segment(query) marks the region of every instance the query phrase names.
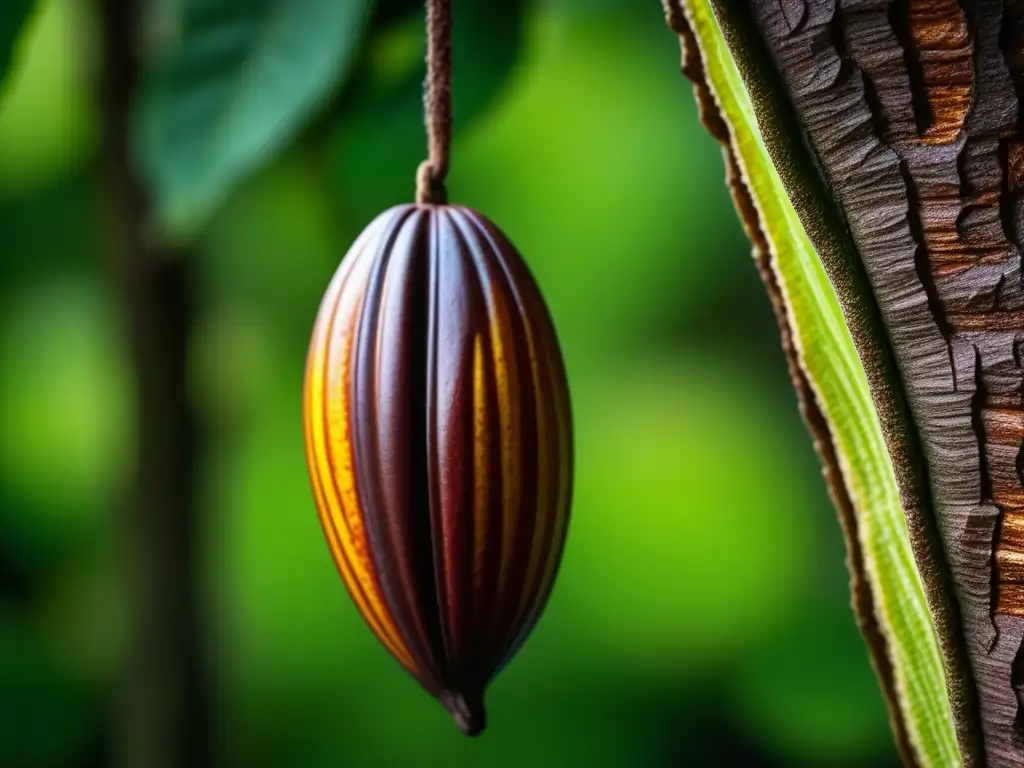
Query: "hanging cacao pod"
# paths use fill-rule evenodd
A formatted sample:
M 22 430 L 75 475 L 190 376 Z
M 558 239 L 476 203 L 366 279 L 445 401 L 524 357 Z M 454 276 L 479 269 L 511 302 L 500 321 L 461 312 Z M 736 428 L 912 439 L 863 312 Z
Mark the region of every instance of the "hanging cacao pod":
M 457 206 L 419 204 L 394 207 L 377 217 L 359 237 L 339 267 L 323 299 L 313 331 L 304 385 L 304 416 L 308 467 L 321 523 L 343 581 L 367 624 L 386 648 L 454 717 L 462 731 L 475 736 L 485 725 L 483 697 L 487 684 L 515 653 L 537 621 L 551 591 L 566 537 L 572 481 L 572 441 L 570 404 L 562 359 L 549 314 L 537 287 L 517 251 L 492 223 L 476 212 Z

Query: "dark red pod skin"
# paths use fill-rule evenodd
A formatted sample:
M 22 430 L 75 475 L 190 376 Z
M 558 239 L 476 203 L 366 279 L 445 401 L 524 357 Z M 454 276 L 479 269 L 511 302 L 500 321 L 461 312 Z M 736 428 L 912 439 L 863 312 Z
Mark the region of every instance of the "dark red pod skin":
M 311 340 L 303 395 L 307 459 L 316 505 L 333 556 L 352 598 L 372 631 L 397 660 L 448 708 L 463 731 L 473 736 L 485 728 L 484 691 L 497 672 L 511 659 L 536 623 L 550 595 L 565 544 L 572 490 L 572 425 L 566 374 L 552 322 L 537 286 L 516 249 L 487 218 L 463 206 L 403 205 L 384 212 L 367 227 L 343 260 L 322 301 Z

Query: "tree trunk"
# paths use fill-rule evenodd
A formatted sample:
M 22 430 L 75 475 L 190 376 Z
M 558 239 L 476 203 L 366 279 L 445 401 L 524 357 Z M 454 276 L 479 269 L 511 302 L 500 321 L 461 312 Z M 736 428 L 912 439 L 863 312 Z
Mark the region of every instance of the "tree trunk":
M 892 350 L 923 458 L 930 520 L 938 534 L 953 585 L 957 641 L 966 649 L 968 686 L 950 694 L 957 716 L 980 718 L 986 766 L 1024 765 L 1024 268 L 1024 137 L 1021 133 L 1021 99 L 1024 95 L 1024 1 L 1003 0 L 711 0 L 746 79 L 756 82 L 755 104 L 778 103 L 796 128 L 781 141 L 814 164 L 812 173 L 853 244 L 869 285 L 862 295 L 881 316 L 887 333 L 881 344 Z M 814 217 L 799 199 L 793 201 L 814 241 Z M 770 145 L 789 129 L 773 124 L 764 141 Z M 832 281 L 840 301 L 848 310 L 849 287 Z M 670 13 L 681 8 L 681 0 L 666 0 Z M 861 353 L 875 341 L 855 338 Z
M 138 40 L 140 4 L 132 0 L 100 0 L 103 63 L 101 85 L 104 154 L 111 199 L 111 250 L 109 266 L 120 300 L 136 383 L 137 450 L 134 483 L 118 517 L 123 570 L 122 581 L 127 590 L 128 648 L 115 708 L 115 755 L 120 768 L 202 768 L 212 763 L 208 689 L 201 640 L 200 602 L 196 584 L 196 480 L 200 439 L 198 418 L 189 396 L 187 371 L 189 340 L 194 312 L 190 253 L 160 246 L 146 232 L 149 202 L 130 160 L 130 110 L 139 73 Z

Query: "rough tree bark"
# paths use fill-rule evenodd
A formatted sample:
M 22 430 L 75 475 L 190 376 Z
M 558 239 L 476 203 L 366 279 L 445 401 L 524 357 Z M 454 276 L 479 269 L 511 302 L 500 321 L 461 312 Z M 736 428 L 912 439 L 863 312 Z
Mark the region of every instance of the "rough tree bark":
M 1024 1 L 1004 0 L 714 0 L 719 13 L 742 40 L 743 56 L 762 57 L 767 79 L 783 100 L 864 268 L 896 362 L 924 461 L 931 507 L 957 600 L 955 616 L 973 684 L 961 700 L 980 714 L 985 765 L 1024 765 L 1024 296 L 1022 261 L 1024 237 L 1024 138 L 1021 134 L 1021 99 L 1024 95 Z
M 99 0 L 103 60 L 100 86 L 103 126 L 103 145 L 111 203 L 111 242 L 109 268 L 120 297 L 136 383 L 137 459 L 134 484 L 119 518 L 125 584 L 128 591 L 128 650 L 115 710 L 115 758 L 121 768 L 202 768 L 212 763 L 206 676 L 201 652 L 199 603 L 195 585 L 197 452 L 200 445 L 198 421 L 187 387 L 188 341 L 193 322 L 193 292 L 189 253 L 159 246 L 146 232 L 148 199 L 130 161 L 129 138 L 130 109 L 140 69 L 137 50 L 140 4 L 134 0 Z

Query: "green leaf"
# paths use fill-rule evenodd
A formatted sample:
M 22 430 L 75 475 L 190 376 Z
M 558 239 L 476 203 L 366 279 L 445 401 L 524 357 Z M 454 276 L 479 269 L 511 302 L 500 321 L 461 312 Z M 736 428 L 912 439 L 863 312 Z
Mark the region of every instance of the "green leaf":
M 137 109 L 134 140 L 137 162 L 153 194 L 159 223 L 173 236 L 193 236 L 236 184 L 287 144 L 344 76 L 356 52 L 371 0 L 185 0 L 180 37 L 145 80 Z
M 0 6 L 0 86 L 2 86 L 4 77 L 13 59 L 13 50 L 21 30 L 33 6 L 33 0 L 5 0 Z
M 679 4 L 698 43 L 706 82 L 725 124 L 726 140 L 756 211 L 757 224 L 771 255 L 771 270 L 783 301 L 797 361 L 806 380 L 816 408 L 827 423 L 830 448 L 836 454 L 842 489 L 853 508 L 856 543 L 864 560 L 861 576 L 870 588 L 872 617 L 881 633 L 892 675 L 898 719 L 905 730 L 915 762 L 925 766 L 957 766 L 962 764 L 940 643 L 915 557 L 895 471 L 866 374 L 832 282 L 792 202 L 764 140 L 753 103 L 709 0 L 687 0 Z

